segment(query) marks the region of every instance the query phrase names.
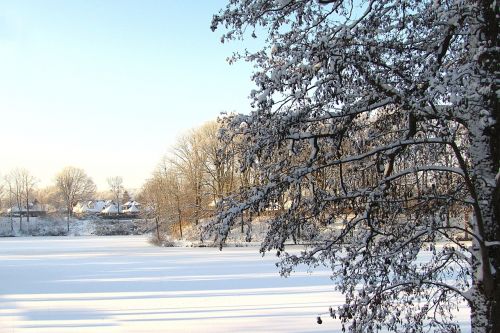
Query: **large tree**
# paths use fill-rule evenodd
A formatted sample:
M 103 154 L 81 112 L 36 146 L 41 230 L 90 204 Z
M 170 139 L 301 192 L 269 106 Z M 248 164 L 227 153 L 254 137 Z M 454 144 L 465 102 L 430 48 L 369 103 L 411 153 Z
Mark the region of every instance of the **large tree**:
M 346 295 L 345 304 L 330 312 L 353 331 L 373 331 L 382 327 L 394 331 L 420 331 L 426 328 L 452 332 L 458 327 L 449 316 L 460 301 L 470 306 L 472 332 L 500 332 L 500 185 L 500 147 L 498 91 L 499 71 L 498 6 L 494 0 L 437 1 L 433 0 L 309 0 L 231 0 L 225 9 L 213 17 L 212 30 L 223 25 L 226 29 L 222 41 L 265 35 L 263 50 L 234 55 L 233 61 L 243 58 L 257 65 L 253 79 L 257 86 L 251 93 L 254 110 L 248 115 L 234 115 L 227 118 L 222 132 L 224 142 L 242 142 L 242 171 L 251 168 L 258 173 L 259 185 L 226 198 L 220 205 L 220 213 L 212 226 L 222 244 L 232 226 L 245 210 L 264 211 L 280 198 L 287 198 L 290 207 L 274 218 L 261 251 L 277 249 L 281 257 L 282 272 L 287 275 L 297 264 L 329 264 L 338 287 Z M 318 231 L 312 238 L 312 246 L 300 255 L 288 255 L 283 251 L 288 238 L 304 226 Z M 464 231 L 472 235 L 472 247 L 456 239 Z M 463 228 L 464 213 L 471 211 L 472 217 Z
M 154 223 L 156 242 L 160 245 L 163 241 L 163 234 L 165 233 L 164 222 L 164 217 L 166 197 L 168 195 L 161 177 L 156 172 L 152 178 L 148 179 L 145 183 L 140 193 L 140 199 L 144 206 L 144 217 L 152 219 Z
M 190 199 L 186 192 L 189 192 L 185 185 L 185 179 L 175 164 L 174 165 L 167 157 L 163 158 L 150 179 L 145 184 L 141 192 L 141 197 L 147 207 L 145 210 L 146 216 L 152 218 L 154 222 L 156 231 L 156 238 L 160 244 L 164 239 L 163 235 L 167 234 L 171 235 L 178 230 L 179 237 L 183 238 L 183 225 L 187 215 Z
M 67 228 L 69 232 L 69 221 L 72 214 L 73 207 L 80 201 L 91 199 L 96 190 L 96 186 L 91 178 L 86 173 L 83 169 L 69 166 L 60 171 L 55 177 L 56 187 L 65 204 L 67 215 Z
M 214 121 L 206 123 L 196 130 L 195 134 L 200 137 L 200 143 L 198 149 L 202 150 L 204 158 L 203 161 L 206 180 L 205 182 L 208 188 L 206 192 L 211 193 L 212 201 L 216 202 L 233 190 L 236 184 L 235 161 L 232 154 L 234 151 L 234 145 L 231 144 L 223 146 L 219 145 L 218 136 L 219 124 Z
M 170 162 L 184 179 L 186 184 L 185 193 L 191 203 L 191 218 L 196 226 L 204 216 L 203 208 L 204 208 L 206 180 L 206 171 L 205 166 L 207 159 L 206 151 L 204 148 L 204 136 L 200 130 L 193 130 L 179 138 L 172 151 L 172 155 L 169 159 Z

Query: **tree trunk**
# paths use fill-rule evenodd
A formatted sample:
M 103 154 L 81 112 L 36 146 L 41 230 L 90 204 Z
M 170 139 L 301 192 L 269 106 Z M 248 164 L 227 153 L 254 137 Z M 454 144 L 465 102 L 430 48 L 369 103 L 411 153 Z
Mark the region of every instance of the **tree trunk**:
M 12 196 L 11 192 L 10 192 L 9 193 L 9 199 L 10 213 L 9 213 L 11 225 L 11 232 L 13 235 L 14 231 L 14 222 L 12 208 L 13 210 L 13 203 Z M 9 186 L 9 191 L 12 191 L 11 190 L 11 188 Z
M 495 274 L 491 274 L 488 266 L 491 261 L 491 256 L 485 263 L 482 258 L 485 247 L 474 236 L 472 248 L 472 267 L 473 273 L 472 282 L 472 286 L 470 291 L 471 299 L 469 303 L 471 312 L 471 333 L 493 333 L 500 332 L 500 315 L 499 311 L 500 299 L 498 284 L 498 278 Z
M 482 252 L 475 259 L 472 266 L 473 274 L 473 290 L 476 294 L 478 301 L 471 308 L 471 317 L 472 333 L 486 332 L 491 333 L 500 331 L 500 178 L 500 111 L 500 106 L 498 102 L 498 87 L 495 83 L 498 79 L 498 48 L 500 44 L 498 37 L 499 29 L 497 14 L 498 8 L 493 0 L 480 0 L 474 4 L 478 11 L 471 19 L 471 44 L 472 59 L 477 62 L 477 68 L 471 76 L 472 82 L 471 87 L 477 86 L 471 94 L 469 105 L 476 105 L 480 106 L 471 112 L 468 127 L 470 140 L 471 172 L 475 191 L 473 195 L 476 203 L 474 207 L 475 220 L 474 231 L 480 238 L 474 241 L 473 250 Z
M 177 212 L 178 221 L 180 234 L 181 239 L 183 238 L 182 227 L 182 211 L 180 207 L 180 200 L 179 196 L 176 196 Z
M 67 207 L 67 231 L 69 234 L 70 224 L 70 209 L 71 208 Z
M 495 282 L 497 287 L 496 288 L 492 296 L 493 302 L 491 305 L 491 313 L 492 323 L 491 332 L 500 332 L 500 288 L 498 288 L 498 275 Z
M 471 292 L 472 296 L 471 307 L 471 333 L 489 333 L 500 332 L 500 280 L 499 276 L 500 252 L 500 227 L 499 223 L 500 211 L 500 186 L 495 178 L 499 169 L 499 152 L 498 147 L 500 139 L 488 132 L 488 128 L 477 126 L 482 119 L 474 119 L 469 129 L 470 138 L 471 174 L 474 190 L 471 194 L 475 202 L 474 207 L 473 230 L 474 236 L 472 249 L 473 253 L 472 260 L 473 284 Z
M 159 227 L 159 218 L 157 217 L 155 217 L 156 230 L 158 242 L 161 242 Z
M 26 215 L 27 217 L 27 221 L 29 227 L 30 208 L 29 210 L 29 200 L 28 198 L 29 196 L 27 192 L 26 208 L 27 215 Z
M 197 185 L 195 201 L 195 225 L 198 225 L 200 219 L 201 201 L 201 194 L 200 196 L 201 190 L 201 185 Z

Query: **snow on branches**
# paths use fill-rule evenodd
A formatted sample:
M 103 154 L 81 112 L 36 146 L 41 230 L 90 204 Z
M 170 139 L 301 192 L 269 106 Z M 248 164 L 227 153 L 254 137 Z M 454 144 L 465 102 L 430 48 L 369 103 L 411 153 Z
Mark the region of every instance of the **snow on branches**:
M 256 87 L 251 93 L 253 111 L 248 115 L 231 115 L 224 118 L 220 139 L 225 144 L 234 143 L 242 172 L 253 171 L 253 183 L 219 202 L 219 214 L 210 227 L 222 244 L 239 216 L 246 212 L 272 212 L 269 231 L 261 251 L 278 250 L 283 275 L 289 274 L 297 264 L 326 264 L 332 266 L 332 277 L 346 297 L 345 305 L 332 312 L 353 331 L 375 331 L 383 327 L 393 331 L 434 330 L 454 332 L 459 328 L 449 315 L 459 302 L 466 301 L 470 305 L 472 332 L 493 332 L 499 330 L 500 279 L 497 273 L 500 256 L 499 240 L 500 190 L 498 179 L 500 136 L 498 132 L 498 8 L 493 1 L 429 1 L 391 0 L 351 1 L 311 1 L 231 0 L 227 8 L 214 17 L 211 28 L 226 27 L 222 40 L 244 38 L 247 30 L 266 31 L 267 37 L 263 51 L 245 54 L 244 59 L 255 63 L 257 70 L 253 77 Z M 287 255 L 285 245 L 290 240 L 306 239 L 308 247 L 301 255 Z M 471 247 L 460 240 L 472 238 Z

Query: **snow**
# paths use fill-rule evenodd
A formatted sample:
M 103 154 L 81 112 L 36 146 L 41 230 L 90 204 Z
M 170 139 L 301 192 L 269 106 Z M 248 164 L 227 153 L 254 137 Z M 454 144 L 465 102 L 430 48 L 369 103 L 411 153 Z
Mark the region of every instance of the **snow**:
M 271 256 L 261 257 L 256 248 L 229 248 L 219 251 L 214 248 L 163 248 L 150 245 L 145 236 L 109 237 L 29 237 L 0 239 L 0 332 L 94 332 L 270 332 L 340 332 L 339 322 L 324 316 L 322 325 L 316 325 L 316 316 L 342 301 L 342 296 L 334 291 L 326 271 L 313 273 L 299 272 L 290 278 L 279 278 L 274 263 L 277 259 Z
M 113 214 L 118 213 L 118 207 L 114 204 L 110 204 L 110 205 L 106 207 L 106 208 L 102 210 L 102 213 L 107 214 Z M 121 211 L 121 208 L 120 209 Z
M 141 211 L 137 208 L 137 206 L 136 205 L 130 205 L 130 207 L 122 211 L 125 213 L 137 213 Z
M 129 201 L 122 205 L 125 207 L 134 206 L 140 206 L 140 203 L 134 200 L 133 201 Z
M 78 219 L 72 218 L 69 222 L 69 233 L 68 230 L 68 223 L 66 219 L 67 218 L 53 216 L 47 217 L 30 218 L 30 222 L 23 220 L 21 229 L 18 218 L 14 218 L 12 224 L 8 217 L 0 217 L 0 240 L 3 237 L 23 237 L 58 236 L 67 236 L 71 237 L 84 236 L 123 235 L 141 235 L 147 233 L 150 227 L 146 221 L 141 219 L 102 219 L 98 217 L 89 216 L 85 219 Z
M 335 308 L 343 302 L 343 296 L 335 290 L 328 271 L 320 268 L 311 274 L 302 269 L 295 272 L 288 278 L 279 277 L 275 263 L 278 259 L 270 254 L 262 258 L 258 252 L 258 243 L 244 243 L 245 234 L 235 233 L 230 241 L 234 246 L 220 251 L 216 248 L 184 247 L 156 247 L 150 244 L 147 236 L 77 237 L 78 234 L 88 234 L 85 229 L 91 225 L 90 221 L 73 221 L 71 237 L 0 237 L 0 333 L 15 332 L 55 332 L 271 332 L 342 332 L 338 319 L 330 319 L 328 312 L 330 305 Z M 464 333 L 470 332 L 470 311 L 462 304 L 456 318 Z M 262 232 L 257 226 L 265 228 L 265 224 L 261 223 L 252 228 L 251 233 L 255 238 Z M 318 314 L 322 319 L 323 325 L 315 324 Z M 291 247 L 292 251 L 299 253 L 300 247 Z M 251 247 L 233 247 L 242 243 Z M 423 251 L 423 259 L 432 252 Z M 196 243 L 186 241 L 184 245 L 191 246 Z
M 68 234 L 67 229 L 67 222 L 65 218 L 35 217 L 30 217 L 29 223 L 24 217 L 22 223 L 22 231 L 19 222 L 19 218 L 15 217 L 13 219 L 12 225 L 9 217 L 0 217 L 0 237 L 13 236 L 19 237 L 24 236 L 48 236 L 63 235 L 67 234 L 71 236 L 76 236 L 91 235 L 95 234 L 95 230 L 96 224 L 94 219 L 86 219 L 82 220 L 74 218 L 70 220 L 70 230 Z M 99 221 L 99 224 L 111 223 L 109 221 Z

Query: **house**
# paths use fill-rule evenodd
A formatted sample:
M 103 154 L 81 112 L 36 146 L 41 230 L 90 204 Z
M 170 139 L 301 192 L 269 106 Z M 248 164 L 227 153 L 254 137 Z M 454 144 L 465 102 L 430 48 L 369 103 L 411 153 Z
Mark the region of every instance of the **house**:
M 37 200 L 34 200 L 34 201 L 28 204 L 29 209 L 27 209 L 25 205 L 20 207 L 16 205 L 16 206 L 11 207 L 6 210 L 6 215 L 19 216 L 27 216 L 34 217 L 45 216 L 47 212 L 44 206 L 40 204 Z
M 140 213 L 140 208 L 141 204 L 138 202 L 134 200 L 133 201 L 129 201 L 122 205 L 123 209 L 123 213 L 125 213 L 133 215 L 135 214 L 135 215 Z
M 106 201 L 102 200 L 93 200 L 86 202 L 82 203 L 80 202 L 76 204 L 73 208 L 73 213 L 74 213 L 78 215 L 95 215 L 100 213 L 107 206 Z
M 132 217 L 133 218 L 138 216 L 140 212 L 140 208 L 141 204 L 136 201 L 129 201 L 124 204 L 119 206 L 111 200 L 94 200 L 83 203 L 79 202 L 73 208 L 73 213 L 80 216 L 93 215 L 99 215 L 106 218 L 113 218 L 117 217 L 122 218 Z
M 87 210 L 85 205 L 79 202 L 73 207 L 72 211 L 73 213 L 78 215 L 82 215 L 86 214 Z
M 135 206 L 139 207 L 141 204 L 138 202 L 134 200 L 126 202 L 122 205 L 123 207 L 130 208 L 131 206 Z
M 106 208 L 106 201 L 102 200 L 95 200 L 93 201 L 89 201 L 87 205 L 87 206 L 92 214 L 97 214 L 101 212 L 102 210 Z
M 109 205 L 100 212 L 103 215 L 116 215 L 122 212 L 121 206 L 120 209 L 113 203 L 112 203 Z
M 140 204 L 134 201 L 133 202 L 127 203 L 123 205 L 124 208 L 123 213 L 129 216 L 135 216 L 139 215 L 140 211 L 140 207 L 139 209 Z

